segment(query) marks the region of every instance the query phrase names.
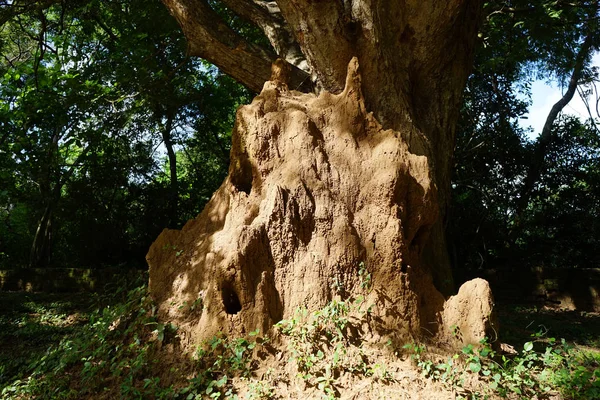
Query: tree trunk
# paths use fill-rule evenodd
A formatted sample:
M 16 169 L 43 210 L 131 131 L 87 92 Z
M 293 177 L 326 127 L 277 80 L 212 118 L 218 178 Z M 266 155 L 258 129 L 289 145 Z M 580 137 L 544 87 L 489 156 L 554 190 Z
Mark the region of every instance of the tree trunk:
M 37 227 L 32 246 L 30 256 L 30 268 L 44 268 L 48 266 L 51 257 L 52 241 L 52 221 L 53 207 L 52 203 L 48 203 L 40 220 Z
M 468 313 L 455 319 L 457 297 L 447 302 L 433 284 L 432 275 L 448 280 L 449 263 L 442 225 L 448 201 L 455 126 L 463 88 L 470 70 L 480 10 L 479 1 L 333 1 L 279 0 L 279 11 L 295 36 L 321 91 L 319 95 L 295 92 L 295 70 L 281 60 L 273 64 L 271 79 L 250 105 L 239 108 L 234 129 L 229 175 L 198 218 L 187 223 L 181 231 L 164 230 L 146 256 L 150 267 L 150 291 L 159 304 L 162 317 L 175 320 L 195 343 L 221 330 L 241 333 L 259 329 L 266 332 L 277 321 L 291 316 L 297 307 L 319 308 L 335 296 L 357 295 L 361 290 L 358 265 L 365 264 L 373 280 L 368 300 L 373 304 L 373 333 L 403 340 L 420 336 L 425 332 L 435 335 L 449 332 L 447 321 L 469 332 L 462 336 L 475 341 L 492 328 L 490 290 L 478 290 L 487 313 L 476 320 Z M 186 7 L 204 0 L 165 0 L 191 42 L 195 40 Z M 200 311 L 180 306 L 200 300 L 204 306 Z M 202 46 L 191 43 L 196 51 Z
M 168 157 L 170 182 L 168 207 L 169 217 L 169 226 L 173 226 L 177 225 L 178 219 L 178 215 L 179 187 L 177 173 L 177 162 L 171 135 L 172 135 L 174 117 L 172 112 L 168 110 L 166 118 L 166 123 L 161 127 L 163 142 L 166 148 Z

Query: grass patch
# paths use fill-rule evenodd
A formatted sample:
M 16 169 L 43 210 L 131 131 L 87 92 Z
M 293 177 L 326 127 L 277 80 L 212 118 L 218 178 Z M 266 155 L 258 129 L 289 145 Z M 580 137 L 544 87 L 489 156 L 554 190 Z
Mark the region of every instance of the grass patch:
M 3 379 L 0 383 L 0 399 L 74 399 L 89 398 L 112 399 L 116 398 L 133 399 L 194 399 L 232 397 L 234 393 L 230 380 L 233 376 L 249 376 L 253 349 L 264 342 L 255 331 L 247 338 L 229 339 L 223 336 L 216 337 L 198 349 L 195 359 L 186 356 L 167 358 L 168 352 L 160 352 L 167 345 L 177 350 L 177 327 L 159 322 L 156 317 L 156 308 L 149 299 L 146 286 L 142 285 L 129 290 L 125 287 L 115 288 L 110 295 L 93 299 L 91 309 L 85 297 L 78 298 L 81 302 L 53 301 L 52 296 L 16 294 L 24 300 L 10 307 L 10 299 L 5 299 L 4 320 L 11 325 L 13 334 L 2 336 L 8 346 L 9 340 L 22 342 L 24 348 L 2 353 Z M 67 323 L 75 310 L 79 317 L 76 324 Z M 9 362 L 11 354 L 20 353 L 19 362 Z M 31 352 L 24 350 L 34 342 L 39 343 Z M 37 317 L 35 324 L 28 319 L 32 311 Z
M 415 364 L 422 372 L 424 376 L 444 383 L 461 394 L 461 399 L 478 399 L 489 398 L 493 395 L 521 399 L 544 398 L 559 394 L 565 399 L 591 399 L 600 398 L 600 353 L 576 350 L 564 340 L 558 343 L 552 338 L 546 339 L 540 347 L 539 336 L 536 340 L 525 343 L 521 350 L 510 356 L 498 353 L 485 341 L 477 347 L 470 345 L 463 348 L 461 353 L 450 355 L 446 359 L 431 356 L 423 345 L 409 344 L 404 346 L 409 352 Z

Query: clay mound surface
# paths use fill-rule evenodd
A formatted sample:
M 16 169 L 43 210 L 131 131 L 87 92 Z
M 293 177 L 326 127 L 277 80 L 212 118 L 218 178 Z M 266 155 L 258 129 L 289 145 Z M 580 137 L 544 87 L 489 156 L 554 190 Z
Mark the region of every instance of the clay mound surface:
M 277 321 L 289 317 L 300 306 L 318 310 L 335 296 L 348 297 L 363 291 L 362 281 L 367 276 L 371 290 L 366 295 L 371 306 L 373 337 L 384 336 L 406 341 L 426 333 L 435 335 L 440 325 L 444 299 L 432 284 L 430 275 L 419 266 L 420 251 L 437 216 L 436 191 L 426 156 L 410 153 L 407 143 L 418 143 L 420 135 L 413 127 L 401 132 L 384 129 L 365 108 L 357 62 L 350 62 L 345 91 L 337 95 L 325 92 L 318 96 L 291 91 L 283 81 L 268 82 L 252 103 L 238 110 L 233 134 L 229 175 L 197 218 L 188 222 L 181 231 L 164 230 L 147 254 L 150 276 L 149 290 L 159 307 L 160 317 L 175 323 L 188 343 L 200 343 L 220 331 L 238 335 L 257 330 L 267 333 Z
M 493 296 L 489 284 L 486 280 L 479 278 L 463 283 L 457 295 L 451 297 L 445 302 L 443 314 L 444 325 L 446 329 L 446 337 L 454 337 L 462 343 L 472 343 L 476 344 L 487 338 L 491 342 L 495 342 L 498 338 L 498 324 L 494 306 Z

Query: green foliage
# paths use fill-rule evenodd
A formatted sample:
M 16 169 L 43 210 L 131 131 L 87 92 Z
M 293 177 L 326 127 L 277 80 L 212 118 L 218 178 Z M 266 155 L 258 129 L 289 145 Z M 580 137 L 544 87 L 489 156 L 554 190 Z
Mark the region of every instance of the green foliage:
M 165 334 L 172 336 L 173 327 L 162 327 L 151 314 L 151 305 L 145 294 L 146 288 L 142 286 L 127 293 L 120 291 L 111 294 L 117 299 L 124 295 L 126 299 L 122 304 L 116 303 L 89 314 L 89 322 L 76 334 L 64 338 L 58 346 L 52 348 L 32 365 L 32 372 L 26 380 L 17 380 L 2 390 L 3 396 L 34 396 L 40 398 L 78 398 L 83 395 L 99 393 L 103 390 L 107 379 L 120 382 L 120 394 L 126 397 L 134 397 L 160 389 L 166 393 L 173 390 L 160 388 L 146 380 L 153 363 L 151 354 L 161 336 L 165 341 Z M 77 382 L 70 376 L 73 371 L 77 371 Z M 158 338 L 151 341 L 153 332 Z
M 88 295 L 72 294 L 68 296 L 53 294 L 36 294 L 21 292 L 3 293 L 0 297 L 0 348 L 9 349 L 0 353 L 0 391 L 6 385 L 17 379 L 23 379 L 30 370 L 30 366 L 41 358 L 51 344 L 59 342 L 63 337 L 74 334 L 86 320 L 86 313 L 96 297 Z
M 45 353 L 10 363 L 3 363 L 0 372 L 0 398 L 7 399 L 24 397 L 46 399 L 75 399 L 103 394 L 116 398 L 196 399 L 213 398 L 237 398 L 230 380 L 235 377 L 249 378 L 253 366 L 251 362 L 253 351 L 267 340 L 258 336 L 258 331 L 250 333 L 248 338 L 227 338 L 223 335 L 216 336 L 197 351 L 195 363 L 182 356 L 180 362 L 167 371 L 157 355 L 163 346 L 177 343 L 177 327 L 157 321 L 156 309 L 147 295 L 146 287 L 142 285 L 129 290 L 126 284 L 116 284 L 114 288 L 95 300 L 104 306 L 88 314 L 86 324 L 57 331 L 65 317 L 60 313 L 65 307 L 62 302 L 53 303 L 49 306 L 41 306 L 36 303 L 24 302 L 22 306 L 29 310 L 37 311 L 43 316 L 37 323 L 14 321 L 8 323 L 18 324 L 17 337 L 30 345 L 37 340 L 42 340 L 46 344 L 61 338 L 57 345 L 50 347 Z M 254 394 L 269 393 L 268 385 L 264 384 L 254 390 Z M 0 324 L 5 324 L 3 316 Z
M 249 379 L 252 368 L 251 356 L 257 345 L 263 345 L 268 339 L 258 337 L 259 331 L 249 333 L 249 338 L 242 338 L 228 339 L 222 334 L 216 336 L 207 342 L 205 346 L 199 348 L 196 355 L 198 366 L 198 374 L 190 380 L 190 385 L 180 391 L 181 395 L 188 393 L 187 399 L 199 399 L 207 397 L 217 399 L 223 396 L 227 398 L 235 398 L 234 389 L 229 380 L 234 376 L 239 376 Z M 256 388 L 258 392 L 269 389 L 265 388 Z
M 598 188 L 597 173 L 598 135 L 597 122 L 582 123 L 573 118 L 561 117 L 555 122 L 541 177 L 534 186 L 534 192 L 524 212 L 517 213 L 524 183 L 538 140 L 528 138 L 533 132 L 523 129 L 519 120 L 525 118 L 531 102 L 531 84 L 536 77 L 564 85 L 570 79 L 576 57 L 588 32 L 597 32 L 599 16 L 596 2 L 586 1 L 571 3 L 542 0 L 530 1 L 486 1 L 484 8 L 485 17 L 480 36 L 482 40 L 476 54 L 475 68 L 467 84 L 457 134 L 453 183 L 453 201 L 449 226 L 453 259 L 456 269 L 498 268 L 518 261 L 519 265 L 570 268 L 588 268 L 597 266 L 599 260 L 590 249 L 596 245 L 595 238 L 599 237 L 596 224 L 589 223 L 598 213 Z M 598 70 L 589 65 L 593 50 L 584 55 L 584 69 L 578 89 L 587 93 L 598 80 Z M 598 50 L 600 43 L 596 34 L 591 48 Z
M 229 139 L 235 107 L 247 101 L 249 93 L 211 66 L 187 57 L 184 39 L 175 21 L 160 2 L 133 1 L 126 4 L 112 0 L 100 2 L 55 3 L 42 10 L 20 13 L 0 26 L 0 51 L 4 56 L 0 62 L 0 218 L 0 267 L 39 266 L 47 265 L 100 267 L 106 265 L 145 265 L 144 256 L 151 242 L 165 226 L 177 227 L 199 213 L 225 175 L 228 164 Z M 175 153 L 175 166 L 170 166 L 159 150 L 162 143 Z M 172 181 L 170 167 L 177 168 L 177 181 Z
M 424 376 L 443 382 L 469 398 L 483 398 L 492 393 L 505 397 L 510 395 L 525 399 L 529 399 L 544 393 L 551 394 L 557 392 L 569 399 L 586 399 L 595 398 L 600 395 L 600 355 L 594 352 L 575 351 L 564 339 L 558 345 L 553 337 L 543 342 L 539 339 L 543 336 L 538 334 L 536 338 L 540 344 L 546 343 L 546 347 L 536 352 L 534 341 L 525 342 L 522 350 L 513 356 L 499 355 L 484 339 L 479 346 L 466 345 L 460 354 L 454 354 L 445 361 L 435 362 L 427 357 L 425 345 L 408 344 L 403 347 L 410 353 L 411 357 Z M 472 388 L 466 384 L 470 376 L 474 376 L 480 381 L 487 385 L 487 389 Z
M 275 325 L 279 332 L 286 338 L 290 355 L 290 361 L 296 365 L 299 377 L 309 385 L 315 387 L 322 392 L 325 398 L 331 399 L 338 398 L 337 379 L 344 371 L 375 377 L 384 381 L 394 380 L 382 364 L 369 365 L 367 356 L 361 340 L 361 325 L 370 319 L 370 307 L 366 306 L 364 296 L 360 295 L 346 300 L 334 299 L 319 310 L 309 313 L 306 308 L 298 308 L 291 319 L 281 321 Z M 362 289 L 368 289 L 371 275 L 367 273 L 363 263 L 361 263 L 359 273 Z

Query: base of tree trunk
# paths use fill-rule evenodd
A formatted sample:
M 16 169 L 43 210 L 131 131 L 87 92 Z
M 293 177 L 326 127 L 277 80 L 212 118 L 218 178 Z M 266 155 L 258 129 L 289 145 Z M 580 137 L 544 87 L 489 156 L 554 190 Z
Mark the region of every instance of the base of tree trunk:
M 175 322 L 190 343 L 200 343 L 220 331 L 231 334 L 243 334 L 257 329 L 266 334 L 279 320 L 291 317 L 299 306 L 316 310 L 336 296 L 347 297 L 363 294 L 370 307 L 372 335 L 399 341 L 415 340 L 423 335 L 448 336 L 459 326 L 463 338 L 476 341 L 493 331 L 492 300 L 489 287 L 475 293 L 482 315 L 462 314 L 468 290 L 445 307 L 445 299 L 434 286 L 430 275 L 420 264 L 421 250 L 438 215 L 436 191 L 427 157 L 412 154 L 408 147 L 411 131 L 384 130 L 371 113 L 366 113 L 357 61 L 350 62 L 345 90 L 337 95 L 325 92 L 318 96 L 289 90 L 285 82 L 269 81 L 252 103 L 239 109 L 234 130 L 229 175 L 199 216 L 185 225 L 181 231 L 164 230 L 152 246 L 147 256 L 150 272 L 150 293 L 158 304 L 161 318 Z M 477 332 L 469 331 L 473 321 L 477 321 Z

